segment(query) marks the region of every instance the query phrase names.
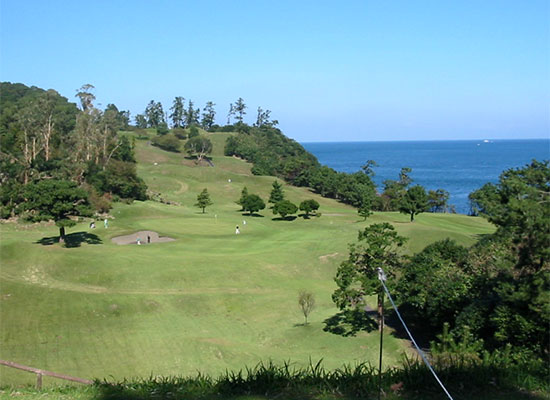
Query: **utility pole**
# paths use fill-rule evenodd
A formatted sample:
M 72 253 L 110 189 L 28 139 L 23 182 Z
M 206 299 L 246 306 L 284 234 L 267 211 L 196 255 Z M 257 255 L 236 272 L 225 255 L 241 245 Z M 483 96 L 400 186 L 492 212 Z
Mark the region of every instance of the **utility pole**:
M 381 400 L 382 390 L 382 369 L 383 347 L 383 340 L 384 318 L 384 292 L 382 288 L 378 296 L 378 303 L 379 325 L 380 336 L 379 357 L 379 369 L 378 373 L 379 377 L 378 382 L 378 400 Z M 379 280 L 382 282 L 386 280 L 385 274 L 381 268 L 377 268 L 378 276 Z

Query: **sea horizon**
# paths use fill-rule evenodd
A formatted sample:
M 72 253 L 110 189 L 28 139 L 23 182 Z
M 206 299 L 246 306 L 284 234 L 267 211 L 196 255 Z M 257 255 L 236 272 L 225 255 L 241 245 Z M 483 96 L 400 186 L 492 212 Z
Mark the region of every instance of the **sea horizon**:
M 497 183 L 501 173 L 508 169 L 524 167 L 534 159 L 544 161 L 550 158 L 550 139 L 485 139 L 445 140 L 326 142 L 301 142 L 305 149 L 315 155 L 319 162 L 339 172 L 353 173 L 361 170 L 361 166 L 371 159 L 376 162 L 373 179 L 379 193 L 383 192 L 384 180 L 397 180 L 401 168 L 408 167 L 412 169 L 410 176 L 413 180 L 411 185 L 421 184 L 427 190 L 445 189 L 450 195 L 449 204 L 454 206 L 457 213 L 470 214 L 469 194 L 487 183 Z
M 354 140 L 348 141 L 344 140 L 314 141 L 300 141 L 296 140 L 299 144 L 320 143 L 368 143 L 391 142 L 470 142 L 483 141 L 487 140 L 491 142 L 496 141 L 548 141 L 550 145 L 550 137 L 546 138 L 489 138 L 486 137 L 478 139 L 413 139 L 415 140 L 407 139 L 388 139 L 380 140 L 376 139 L 368 140 Z

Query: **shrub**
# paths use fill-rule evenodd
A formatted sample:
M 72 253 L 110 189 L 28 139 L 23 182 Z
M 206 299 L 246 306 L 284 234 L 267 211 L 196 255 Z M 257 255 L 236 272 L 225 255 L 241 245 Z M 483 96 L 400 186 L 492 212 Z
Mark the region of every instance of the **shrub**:
M 187 135 L 186 130 L 180 127 L 175 127 L 177 128 L 173 128 L 172 131 L 173 135 L 182 140 L 187 139 Z
M 166 134 L 166 135 L 154 137 L 151 141 L 152 144 L 162 149 L 167 151 L 178 152 L 180 151 L 180 143 L 179 139 L 175 136 L 171 134 Z

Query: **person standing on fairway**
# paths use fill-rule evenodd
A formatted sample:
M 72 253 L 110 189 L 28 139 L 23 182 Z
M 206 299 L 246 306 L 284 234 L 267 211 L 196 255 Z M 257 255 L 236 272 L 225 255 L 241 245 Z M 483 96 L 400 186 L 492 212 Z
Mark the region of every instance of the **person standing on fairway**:
M 104 220 L 104 228 L 108 228 L 108 220 L 106 217 Z
M 240 234 L 239 226 L 236 226 L 235 234 L 238 234 L 236 235 Z

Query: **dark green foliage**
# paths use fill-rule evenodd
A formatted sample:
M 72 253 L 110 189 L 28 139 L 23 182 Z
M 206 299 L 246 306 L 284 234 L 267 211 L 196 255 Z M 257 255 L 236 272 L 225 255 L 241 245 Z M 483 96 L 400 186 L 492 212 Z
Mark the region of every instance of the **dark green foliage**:
M 237 202 L 236 200 L 236 204 L 240 205 L 242 207 L 241 211 L 244 211 L 243 205 L 245 200 L 248 195 L 248 191 L 247 187 L 244 187 L 241 192 L 241 196 Z
M 278 214 L 285 220 L 288 215 L 294 214 L 297 212 L 298 208 L 296 205 L 288 200 L 282 200 L 278 202 L 273 206 L 273 214 L 277 215 Z
M 147 128 L 147 119 L 145 115 L 143 114 L 137 114 L 135 118 L 135 123 L 137 128 L 143 129 Z
M 99 193 L 110 193 L 121 198 L 140 200 L 146 200 L 146 193 L 147 187 L 144 181 L 136 175 L 136 164 L 117 160 L 111 160 L 104 170 L 99 171 L 91 170 L 87 178 L 87 182 L 94 186 Z
M 426 329 L 428 324 L 431 329 L 440 330 L 444 322 L 453 322 L 459 312 L 468 302 L 468 296 L 472 289 L 475 277 L 467 272 L 463 265 L 466 260 L 468 252 L 466 248 L 449 239 L 446 239 L 429 245 L 420 252 L 414 255 L 401 272 L 396 291 L 402 301 L 400 308 L 408 315 L 408 319 L 421 321 Z
M 414 216 L 426 211 L 428 207 L 428 197 L 423 186 L 417 185 L 408 189 L 405 194 L 402 198 L 399 207 L 399 212 L 410 215 L 411 223 L 414 219 Z
M 548 354 L 550 347 L 550 264 L 549 256 L 550 224 L 550 170 L 547 162 L 533 162 L 523 168 L 505 171 L 497 184 L 487 184 L 470 196 L 479 211 L 498 227 L 496 232 L 483 238 L 466 252 L 447 241 L 435 243 L 413 257 L 410 263 L 404 266 L 397 287 L 402 307 L 410 321 L 419 325 L 429 324 L 433 331 L 440 329 L 443 322 L 450 322 L 452 335 L 463 331 L 466 326 L 475 337 L 483 339 L 485 349 L 501 349 L 510 344 L 515 350 L 528 349 L 538 355 Z
M 157 128 L 160 124 L 164 122 L 164 113 L 162 105 L 160 102 L 156 102 L 152 99 L 147 106 L 144 113 L 147 123 L 147 127 Z
M 243 209 L 243 211 L 248 211 L 251 216 L 254 213 L 264 209 L 265 207 L 265 203 L 258 195 L 254 194 L 248 194 L 244 199 L 241 204 Z
M 214 124 L 215 116 L 216 113 L 214 108 L 215 104 L 211 101 L 208 101 L 203 109 L 202 119 L 201 122 L 201 126 L 206 130 L 211 130 Z
M 470 198 L 474 200 L 479 207 L 479 211 L 500 229 L 509 232 L 518 248 L 522 264 L 530 265 L 538 269 L 550 261 L 550 171 L 549 161 L 539 162 L 534 159 L 531 164 L 519 169 L 511 169 L 502 173 L 497 185 L 485 185 L 481 190 L 471 193 Z
M 188 137 L 186 130 L 180 127 L 175 127 L 177 128 L 173 128 L 172 131 L 173 135 L 182 140 L 187 139 Z
M 164 150 L 174 152 L 179 152 L 181 144 L 178 138 L 172 134 L 168 134 L 161 136 L 156 136 L 152 138 L 151 143 L 153 145 L 163 149 Z
M 446 190 L 438 189 L 434 191 L 429 189 L 428 196 L 428 207 L 429 211 L 433 213 L 440 212 L 447 212 L 448 202 L 450 195 Z
M 312 199 L 307 199 L 309 200 L 305 200 L 300 203 L 299 208 L 300 210 L 305 212 L 304 218 L 309 218 L 310 213 L 316 213 L 320 206 L 318 202 L 316 200 Z
M 247 132 L 228 137 L 225 147 L 225 155 L 231 156 L 235 155 L 247 160 L 254 164 L 252 171 L 257 175 L 267 175 L 278 176 L 285 179 L 296 178 L 291 171 L 285 169 L 286 164 L 293 161 L 297 162 L 301 161 L 305 164 L 305 168 L 319 165 L 314 156 L 310 154 L 298 143 L 284 136 L 279 129 L 271 127 L 264 127 L 259 128 L 253 127 L 243 127 Z M 304 168 L 300 170 L 303 172 Z
M 168 124 L 167 126 L 166 122 L 161 122 L 156 128 L 157 134 L 160 135 L 165 135 L 170 132 L 169 131 Z
M 126 136 L 117 137 L 117 130 L 126 127 L 130 113 L 119 110 L 114 104 L 109 104 L 103 112 L 94 106 L 93 86 L 88 84 L 81 87 L 77 94 L 82 111 L 52 90 L 45 91 L 35 87 L 29 88 L 21 84 L 2 83 L 0 93 L 0 144 L 2 148 L 0 155 L 1 176 L 2 184 L 0 190 L 1 217 L 16 215 L 22 211 L 22 207 L 16 206 L 24 201 L 21 195 L 26 183 L 45 179 L 60 181 L 69 180 L 81 184 L 84 179 L 97 190 L 93 193 L 95 209 L 106 210 L 109 206 L 109 200 L 103 197 L 104 193 L 112 193 L 118 197 L 125 197 L 124 193 L 144 198 L 145 184 L 136 177 L 135 166 L 128 168 L 119 168 L 115 164 L 122 162 L 131 164 L 135 163 L 133 145 Z M 36 151 L 29 152 L 26 142 L 36 144 Z M 114 183 L 125 180 L 125 185 Z M 109 170 L 114 176 L 106 177 Z M 115 176 L 118 172 L 122 173 L 123 177 Z
M 210 140 L 206 137 L 202 136 L 196 136 L 191 138 L 185 143 L 184 147 L 189 156 L 193 156 L 196 157 L 198 163 L 208 154 L 212 153 L 212 144 Z
M 197 196 L 197 203 L 194 205 L 202 209 L 202 213 L 205 213 L 205 208 L 208 206 L 212 205 L 213 203 L 210 198 L 210 196 L 206 188 Z
M 60 229 L 60 238 L 63 239 L 65 232 L 65 227 L 70 227 L 77 223 L 69 217 L 73 216 L 87 216 L 91 215 L 91 210 L 89 206 L 86 190 L 79 188 L 74 182 L 63 180 L 48 179 L 27 184 L 24 189 L 24 196 L 26 200 L 24 204 L 24 208 L 28 213 L 28 220 L 35 221 L 54 220 L 56 224 Z
M 353 308 L 364 305 L 364 297 L 382 293 L 382 289 L 378 279 L 377 268 L 382 268 L 388 277 L 392 276 L 400 265 L 401 259 L 398 253 L 398 248 L 404 244 L 406 239 L 398 235 L 393 226 L 387 223 L 370 225 L 358 233 L 358 243 L 350 244 L 348 259 L 340 264 L 336 274 L 335 281 L 338 287 L 332 296 L 333 301 L 340 309 Z
M 196 125 L 191 125 L 189 128 L 188 138 L 190 139 L 196 137 L 200 134 L 198 129 Z
M 359 216 L 363 217 L 364 222 L 371 215 L 372 215 L 373 202 L 373 198 L 370 196 L 366 196 L 362 201 L 359 207 L 358 208 L 358 212 Z
M 172 126 L 175 128 L 180 128 L 184 127 L 184 107 L 185 98 L 177 96 L 174 100 L 172 107 L 169 109 L 173 112 L 169 116 L 172 121 Z
M 127 136 L 120 136 L 118 144 L 116 148 L 113 153 L 112 158 L 121 161 L 136 163 L 135 157 L 134 148 L 134 144 L 130 142 Z
M 403 199 L 407 192 L 407 188 L 412 181 L 409 174 L 412 170 L 408 167 L 404 167 L 400 169 L 399 180 L 386 180 L 383 182 L 384 186 L 383 192 L 378 196 L 373 199 L 373 209 L 380 211 L 396 211 L 400 209 Z M 367 163 L 365 166 L 367 171 L 371 170 L 372 168 L 371 164 Z
M 277 203 L 283 200 L 284 198 L 284 194 L 282 186 L 276 179 L 272 184 L 272 188 L 268 202 L 271 203 Z

